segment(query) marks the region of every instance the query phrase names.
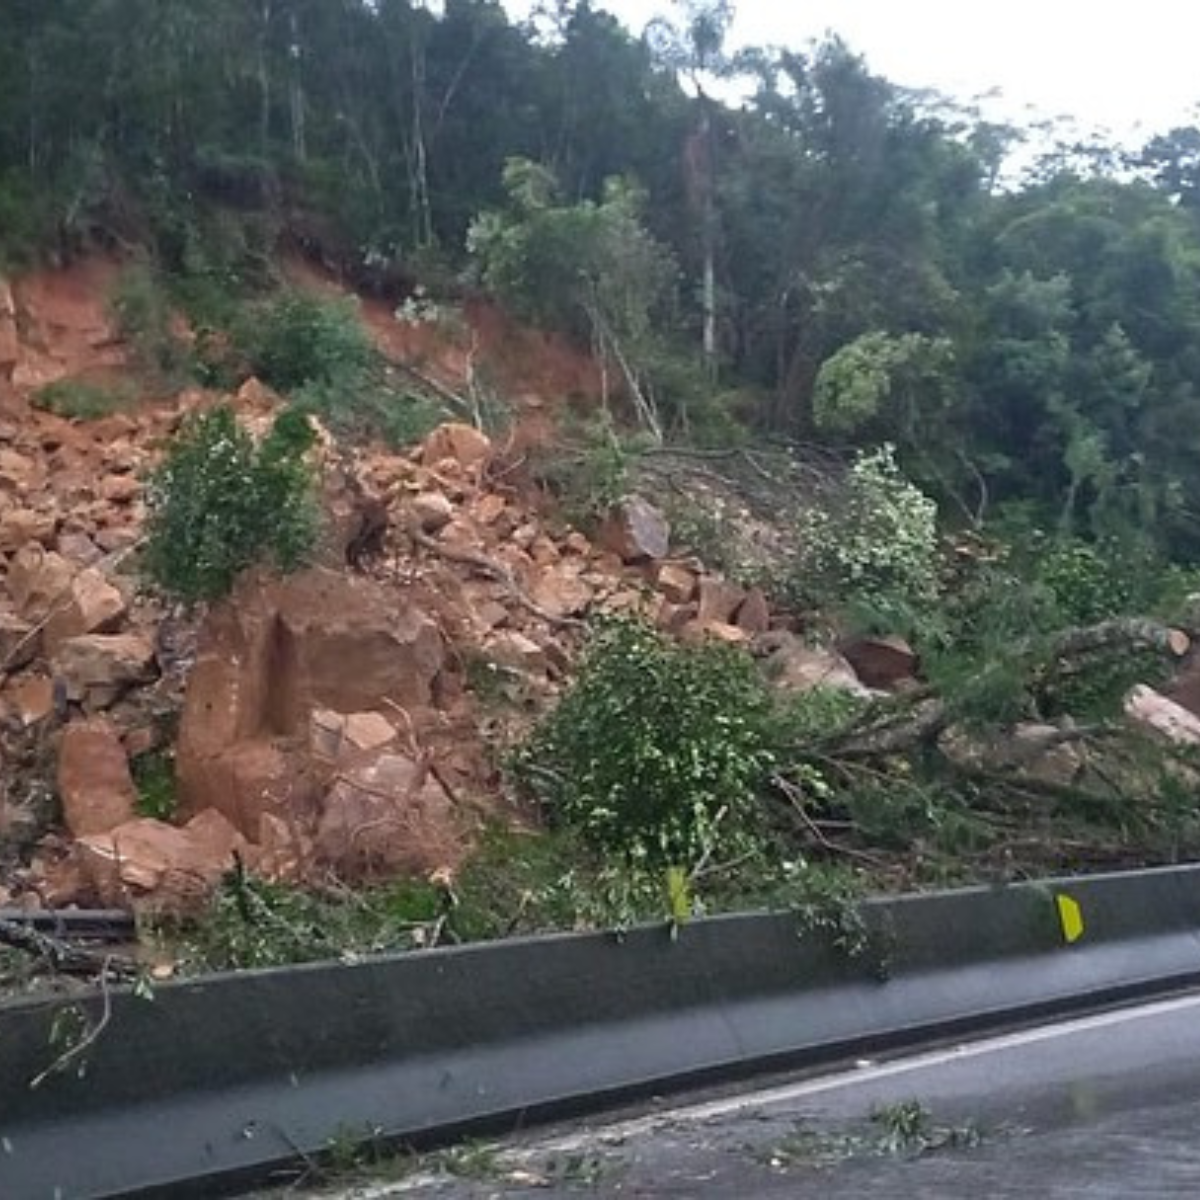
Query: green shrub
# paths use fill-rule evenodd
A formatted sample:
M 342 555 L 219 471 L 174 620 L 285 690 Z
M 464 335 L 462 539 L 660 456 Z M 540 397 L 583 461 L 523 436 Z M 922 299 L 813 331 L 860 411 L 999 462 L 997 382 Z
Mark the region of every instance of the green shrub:
M 170 822 L 177 815 L 178 803 L 173 757 L 169 753 L 158 752 L 147 754 L 134 760 L 132 764 L 132 773 L 137 792 L 135 807 L 139 816 Z
M 717 644 L 689 646 L 672 643 L 644 625 L 623 621 L 601 626 L 591 642 L 575 684 L 517 755 L 517 773 L 547 805 L 553 817 L 578 830 L 583 839 L 601 850 L 655 866 L 698 862 L 719 842 L 722 857 L 733 857 L 758 844 L 759 815 L 755 793 L 770 767 L 770 698 L 750 659 L 740 650 Z
M 936 593 L 938 558 L 937 505 L 905 477 L 895 462 L 893 447 L 886 445 L 868 453 L 859 454 L 838 497 L 806 510 L 801 519 L 801 549 L 796 566 L 798 590 L 809 599 L 861 600 L 875 605 L 920 603 L 932 599 Z
M 130 405 L 137 398 L 134 389 L 129 385 L 74 379 L 62 379 L 46 385 L 35 393 L 30 403 L 36 408 L 71 420 L 94 420 L 102 418 Z
M 375 360 L 375 350 L 351 300 L 328 300 L 293 290 L 249 309 L 242 322 L 238 338 L 253 370 L 266 384 L 286 393 L 313 383 L 341 385 L 368 372 Z
M 165 590 L 188 601 L 214 599 L 228 592 L 240 571 L 263 560 L 284 571 L 296 568 L 305 560 L 316 540 L 317 522 L 313 473 L 305 457 L 315 438 L 306 416 L 291 409 L 280 414 L 266 438 L 258 446 L 227 407 L 217 407 L 189 421 L 147 487 L 148 520 L 145 568 L 152 579 Z
M 292 393 L 292 402 L 299 410 L 316 416 L 337 433 L 355 439 L 378 437 L 392 447 L 405 447 L 417 443 L 447 418 L 446 410 L 433 401 L 413 392 L 395 389 L 371 372 L 362 371 L 334 380 L 313 380 Z

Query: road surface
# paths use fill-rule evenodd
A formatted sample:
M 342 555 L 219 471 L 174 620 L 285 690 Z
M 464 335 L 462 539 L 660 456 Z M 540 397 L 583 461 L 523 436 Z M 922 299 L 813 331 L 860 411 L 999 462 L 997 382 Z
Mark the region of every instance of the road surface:
M 788 1080 L 715 1098 L 673 1099 L 643 1111 L 440 1152 L 388 1179 L 327 1187 L 319 1194 L 344 1200 L 377 1200 L 424 1194 L 454 1200 L 531 1200 L 552 1195 L 695 1200 L 754 1200 L 758 1197 L 847 1198 L 919 1197 L 923 1200 L 1005 1200 L 1031 1196 L 1109 1198 L 1200 1197 L 1200 993 L 1112 1011 L 889 1061 L 859 1063 L 839 1073 Z

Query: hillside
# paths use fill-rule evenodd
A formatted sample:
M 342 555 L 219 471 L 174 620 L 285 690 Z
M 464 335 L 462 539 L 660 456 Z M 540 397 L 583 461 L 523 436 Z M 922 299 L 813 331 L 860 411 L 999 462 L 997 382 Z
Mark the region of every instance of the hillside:
M 442 420 L 412 444 L 396 448 L 323 428 L 308 460 L 319 484 L 322 535 L 306 567 L 285 575 L 257 568 L 239 577 L 229 598 L 180 605 L 145 575 L 147 494 L 156 466 L 201 413 L 227 409 L 261 438 L 290 403 L 250 375 L 233 392 L 149 382 L 133 342 L 115 327 L 110 298 L 127 266 L 94 258 L 67 269 L 17 276 L 6 298 L 0 508 L 4 870 L 0 908 L 129 907 L 161 929 L 218 927 L 220 934 L 172 934 L 156 960 L 164 970 L 339 952 L 287 907 L 361 894 L 373 946 L 449 936 L 437 905 L 467 895 L 456 938 L 662 913 L 658 868 L 622 876 L 621 858 L 571 833 L 571 797 L 543 790 L 512 758 L 576 684 L 587 631 L 608 616 L 636 616 L 700 666 L 628 642 L 633 686 L 737 738 L 737 723 L 761 703 L 738 663 L 704 655 L 749 652 L 780 706 L 771 751 L 759 740 L 740 783 L 692 776 L 682 795 L 716 795 L 693 850 L 684 904 L 799 903 L 834 912 L 862 888 L 1173 859 L 1192 852 L 1196 823 L 1184 801 L 1200 719 L 1146 687 L 1128 710 L 1163 731 L 1156 742 L 1111 716 L 1084 724 L 1046 701 L 1047 663 L 1109 686 L 1115 650 L 1120 678 L 1163 677 L 1152 657 L 1192 660 L 1184 628 L 1124 617 L 1048 632 L 1047 644 L 1009 642 L 1007 667 L 1025 666 L 1044 716 L 972 718 L 957 708 L 969 690 L 927 669 L 901 637 L 862 636 L 844 611 L 805 607 L 789 582 L 797 522 L 844 489 L 833 461 L 761 448 L 713 452 L 623 447 L 617 475 L 596 472 L 597 444 L 577 441 L 579 413 L 598 404 L 597 366 L 561 340 L 513 325 L 493 307 L 474 301 L 455 322 L 405 322 L 368 297 L 358 307 L 362 325 L 395 371 L 448 398 L 467 396 L 482 375 L 505 401 L 506 423 L 491 435 L 462 420 Z M 681 751 L 695 731 L 662 732 L 631 693 L 609 733 L 558 728 L 561 745 L 580 735 L 596 770 L 634 771 L 631 720 Z M 266 906 L 262 944 L 240 945 L 226 905 L 231 894 Z M 959 541 L 956 589 L 930 605 L 963 603 L 988 548 Z M 291 281 L 324 304 L 339 290 L 326 275 L 293 263 Z M 398 880 L 415 908 L 393 927 L 369 897 L 394 896 Z M 1194 710 L 1198 690 L 1187 665 L 1168 690 Z M 281 938 L 271 922 L 299 920 L 311 933 Z M 757 816 L 736 792 L 758 778 Z M 366 934 L 352 924 L 339 935 L 352 947 Z
M 495 0 L 228 3 L 223 0 L 13 3 L 0 69 L 0 908 L 112 904 L 136 911 L 167 972 L 353 953 L 762 904 L 787 906 L 854 939 L 849 899 L 863 891 L 1182 860 L 1200 854 L 1200 610 L 1200 198 L 1193 129 L 1162 130 L 1134 154 L 1064 136 L 1016 181 L 1006 169 L 1029 133 L 892 85 L 842 41 L 726 55 L 729 5 L 690 0 L 641 38 L 589 3 L 560 4 L 538 24 L 514 24 Z M 705 86 L 713 72 L 741 89 L 735 106 Z

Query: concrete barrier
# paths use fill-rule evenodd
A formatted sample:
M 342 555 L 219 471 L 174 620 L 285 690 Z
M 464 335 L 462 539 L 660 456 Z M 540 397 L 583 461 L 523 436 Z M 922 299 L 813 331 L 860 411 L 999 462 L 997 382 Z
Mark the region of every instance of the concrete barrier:
M 623 937 L 570 935 L 413 953 L 349 965 L 318 965 L 217 976 L 160 986 L 151 1001 L 124 991 L 80 1000 L 22 1001 L 0 1007 L 0 1196 L 6 1199 L 198 1194 L 264 1179 L 272 1169 L 321 1152 L 333 1140 L 369 1136 L 416 1143 L 565 1113 L 667 1088 L 902 1045 L 1200 983 L 1200 867 L 1187 867 L 868 901 L 861 911 L 869 935 L 864 952 L 852 956 L 783 915 L 736 915 L 696 921 L 672 936 L 665 927 L 640 928 Z M 69 1067 L 29 1086 L 64 1050 L 63 1036 L 104 1026 Z

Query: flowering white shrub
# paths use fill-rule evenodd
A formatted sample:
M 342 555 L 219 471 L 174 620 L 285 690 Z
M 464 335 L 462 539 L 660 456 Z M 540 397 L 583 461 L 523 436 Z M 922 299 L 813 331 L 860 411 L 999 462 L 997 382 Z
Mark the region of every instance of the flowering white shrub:
M 895 461 L 894 446 L 886 445 L 869 452 L 859 452 L 840 494 L 829 503 L 807 509 L 801 519 L 802 546 L 798 566 L 804 591 L 871 601 L 918 601 L 932 599 L 936 590 L 937 560 L 937 504 L 905 477 Z

